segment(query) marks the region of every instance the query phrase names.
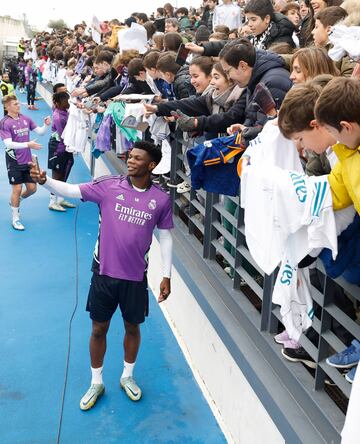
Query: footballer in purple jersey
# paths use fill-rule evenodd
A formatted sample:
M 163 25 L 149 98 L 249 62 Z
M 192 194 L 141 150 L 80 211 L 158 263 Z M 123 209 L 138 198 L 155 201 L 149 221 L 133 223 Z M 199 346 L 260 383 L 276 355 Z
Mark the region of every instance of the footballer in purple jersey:
M 5 117 L 0 121 L 0 137 L 4 142 L 6 149 L 6 163 L 8 174 L 9 182 L 12 187 L 12 192 L 10 200 L 12 211 L 12 224 L 13 228 L 20 231 L 24 231 L 24 226 L 20 221 L 19 212 L 20 200 L 28 197 L 36 192 L 36 185 L 30 175 L 31 149 L 39 150 L 42 146 L 34 140 L 30 140 L 30 132 L 33 131 L 40 135 L 44 134 L 51 122 L 50 116 L 45 118 L 43 127 L 39 127 L 29 117 L 20 114 L 20 104 L 15 95 L 7 95 L 1 100 L 7 113 Z M 23 184 L 25 184 L 25 190 L 23 191 Z
M 161 159 L 161 149 L 148 142 L 135 142 L 133 149 L 129 152 L 127 177 L 106 176 L 85 184 L 73 185 L 49 178 L 44 171 L 38 171 L 33 163 L 31 170 L 32 178 L 52 192 L 96 203 L 99 207 L 100 219 L 99 234 L 95 250 L 92 269 L 93 273 L 86 308 L 92 320 L 92 332 L 90 340 L 90 350 L 92 379 L 90 387 L 80 401 L 80 409 L 85 410 L 91 409 L 105 390 L 102 377 L 103 363 L 106 350 L 106 338 L 112 316 L 119 306 L 121 311 L 125 328 L 124 345 L 124 369 L 120 379 L 120 384 L 130 399 L 137 402 L 143 393 L 133 378 L 133 371 L 140 344 L 140 325 L 148 314 L 147 267 L 147 256 L 155 227 L 159 230 L 160 248 L 163 265 L 163 278 L 160 284 L 159 304 L 168 298 L 170 291 L 171 258 L 172 244 L 171 230 L 173 225 L 170 197 L 158 186 L 151 183 L 151 173 Z
M 67 151 L 62 135 L 68 120 L 69 96 L 68 92 L 60 91 L 53 94 L 53 121 L 51 131 L 51 136 L 48 145 L 48 167 L 52 172 L 52 178 L 65 182 L 66 182 L 68 178 L 74 163 L 74 159 L 73 154 Z M 65 200 L 62 196 L 57 196 L 52 193 L 50 195 L 49 209 L 54 211 L 65 212 L 67 208 L 75 208 L 74 204 Z

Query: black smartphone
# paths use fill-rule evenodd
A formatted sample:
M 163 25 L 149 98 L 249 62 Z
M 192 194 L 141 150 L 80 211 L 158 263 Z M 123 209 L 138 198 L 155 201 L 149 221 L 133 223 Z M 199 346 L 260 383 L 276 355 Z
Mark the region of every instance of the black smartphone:
M 177 53 L 175 62 L 179 65 L 181 66 L 184 65 L 187 59 L 190 50 L 185 47 L 185 44 L 182 43 L 179 48 Z

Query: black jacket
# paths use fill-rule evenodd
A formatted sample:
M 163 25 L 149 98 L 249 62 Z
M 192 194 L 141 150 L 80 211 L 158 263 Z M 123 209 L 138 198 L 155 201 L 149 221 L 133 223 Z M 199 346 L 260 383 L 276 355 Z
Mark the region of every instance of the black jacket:
M 314 19 L 313 17 L 310 13 L 302 20 L 299 34 L 298 35 L 299 40 L 299 44 L 301 48 L 305 47 L 310 46 L 313 44 L 313 36 L 312 36 L 311 32 L 314 26 Z
M 189 72 L 189 65 L 183 65 L 175 75 L 174 84 L 174 91 L 176 99 L 181 99 L 189 97 L 196 94 L 195 88 L 191 85 L 191 80 Z
M 268 49 L 272 45 L 278 43 L 289 43 L 290 47 L 295 48 L 295 44 L 292 38 L 294 32 L 298 31 L 297 30 L 293 23 L 284 15 L 279 13 L 275 13 L 271 28 L 268 36 L 264 42 L 264 49 Z
M 292 48 L 296 47 L 292 38 L 293 33 L 296 32 L 296 28 L 288 19 L 284 14 L 275 13 L 274 19 L 268 38 L 264 42 L 265 50 L 275 43 L 288 43 Z M 217 57 L 220 52 L 229 41 L 227 40 L 220 41 L 216 41 L 204 43 L 201 45 L 204 47 L 204 51 L 203 55 L 208 56 Z
M 206 97 L 207 96 L 195 95 L 190 97 L 179 100 L 170 101 L 158 104 L 158 110 L 156 114 L 158 116 L 170 116 L 172 111 L 181 110 L 185 114 L 192 116 L 199 116 L 204 115 L 206 116 L 211 115 L 211 109 L 209 108 L 208 101 Z
M 261 50 L 256 50 L 256 59 L 250 80 L 247 87 L 238 101 L 226 112 L 209 116 L 208 117 L 202 116 L 198 117 L 198 129 L 202 131 L 210 131 L 216 129 L 217 132 L 225 132 L 227 127 L 236 123 L 240 123 L 250 127 L 264 124 L 267 117 L 262 115 L 254 105 L 252 98 L 255 87 L 260 82 L 265 84 L 270 91 L 279 108 L 287 92 L 291 88 L 292 84 L 289 78 L 289 73 L 284 67 L 284 63 L 281 57 L 274 53 Z
M 149 85 L 146 81 L 144 81 L 138 80 L 133 77 L 130 77 L 129 80 L 130 81 L 128 86 L 121 91 L 122 94 L 154 94 Z
M 99 95 L 106 91 L 108 89 L 114 86 L 114 81 L 118 74 L 114 68 L 112 68 L 109 72 L 102 76 L 96 79 L 85 87 L 86 91 L 89 96 L 96 94 Z

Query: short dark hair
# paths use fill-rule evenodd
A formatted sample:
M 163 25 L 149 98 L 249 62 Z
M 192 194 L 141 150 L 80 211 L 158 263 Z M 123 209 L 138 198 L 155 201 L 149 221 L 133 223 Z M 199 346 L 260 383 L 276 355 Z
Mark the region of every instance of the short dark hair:
M 114 55 L 112 52 L 108 51 L 101 51 L 97 56 L 94 62 L 94 63 L 98 64 L 104 62 L 106 62 L 111 65 Z
M 138 75 L 143 71 L 145 72 L 146 70 L 144 66 L 143 61 L 142 59 L 138 57 L 131 60 L 128 65 L 128 73 L 129 77 L 133 77 Z
M 138 13 L 137 12 L 136 17 L 144 23 L 148 21 L 148 17 L 147 14 L 143 13 Z
M 224 59 L 226 63 L 233 67 L 238 68 L 240 61 L 246 62 L 250 67 L 254 66 L 256 59 L 256 51 L 254 47 L 248 39 L 243 38 L 243 39 L 234 40 L 226 45 L 221 51 L 219 55 L 220 59 Z
M 342 7 L 338 6 L 331 6 L 327 7 L 323 10 L 317 13 L 314 17 L 315 20 L 319 20 L 322 25 L 326 28 L 326 27 L 335 25 L 335 24 L 341 20 L 342 20 L 348 15 L 346 11 Z
M 284 137 L 290 139 L 294 133 L 300 132 L 306 130 L 311 130 L 310 123 L 315 117 L 314 111 L 316 102 L 320 95 L 322 90 L 321 86 L 315 84 L 310 81 L 299 85 L 295 85 L 286 95 L 283 101 L 278 114 L 278 126 L 280 131 Z
M 315 106 L 315 115 L 320 124 L 326 124 L 340 131 L 343 129 L 339 122 L 343 121 L 354 122 L 360 125 L 360 79 L 357 77 L 346 78 L 342 77 L 337 77 L 327 84 L 327 85 L 323 90 Z
M 135 17 L 130 17 L 126 19 L 125 22 L 126 26 L 131 27 L 132 22 L 133 23 L 136 23 L 136 21 Z
M 57 93 L 57 90 L 63 87 L 65 87 L 65 84 L 63 83 L 56 83 L 53 87 L 53 92 L 54 94 Z
M 296 133 L 306 130 L 311 130 L 311 121 L 315 119 L 315 106 L 317 101 L 320 96 L 323 89 L 333 78 L 333 76 L 328 74 L 321 74 L 311 80 L 295 86 L 289 90 L 283 101 L 278 114 L 278 126 L 283 136 L 289 139 Z
M 52 99 L 54 104 L 58 104 L 64 100 L 67 99 L 69 99 L 69 94 L 66 92 L 56 92 L 58 93 L 54 93 Z
M 174 53 L 170 52 L 166 52 L 166 53 L 161 54 L 158 60 L 156 68 L 161 72 L 165 73 L 168 72 L 175 74 L 179 71 L 180 67 L 181 66 L 176 63 L 176 56 Z
M 157 164 L 159 164 L 162 158 L 162 152 L 160 147 L 153 144 L 153 143 L 146 141 L 136 141 L 133 146 L 133 148 L 135 148 L 143 150 L 147 152 L 152 160 L 153 161 Z
M 258 16 L 263 20 L 268 14 L 270 17 L 272 21 L 274 17 L 274 9 L 272 4 L 270 0 L 250 0 L 246 5 L 244 9 L 244 13 L 252 13 Z
M 180 34 L 176 32 L 170 32 L 166 34 L 165 33 L 163 43 L 165 52 L 166 51 L 178 51 L 179 48 L 183 42 L 182 38 Z
M 176 10 L 176 14 L 180 13 L 186 15 L 184 16 L 188 16 L 189 12 L 187 8 L 185 7 L 181 7 Z
M 152 50 L 151 50 L 144 56 L 143 61 L 144 67 L 148 69 L 154 68 L 156 69 L 157 62 L 161 54 L 159 50 L 154 49 Z

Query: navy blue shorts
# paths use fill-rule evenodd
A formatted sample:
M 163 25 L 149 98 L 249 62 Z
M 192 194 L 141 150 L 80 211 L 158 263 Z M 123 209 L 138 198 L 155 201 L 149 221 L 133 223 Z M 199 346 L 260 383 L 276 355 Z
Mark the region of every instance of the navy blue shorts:
M 50 138 L 48 146 L 48 169 L 62 172 L 65 176 L 66 180 L 69 175 L 72 167 L 74 163 L 74 159 L 73 154 L 66 151 L 57 154 L 57 149 L 59 142 L 53 138 Z
M 135 325 L 143 323 L 149 311 L 149 303 L 146 274 L 142 282 L 124 280 L 118 279 L 103 275 L 93 273 L 87 303 L 86 310 L 90 312 L 90 318 L 95 321 L 100 322 L 105 322 L 110 320 L 118 306 L 120 309 L 124 320 Z
M 26 169 L 18 169 L 8 170 L 8 176 L 9 182 L 11 185 L 15 185 L 29 183 L 35 183 L 31 177 L 30 172 L 30 168 Z

